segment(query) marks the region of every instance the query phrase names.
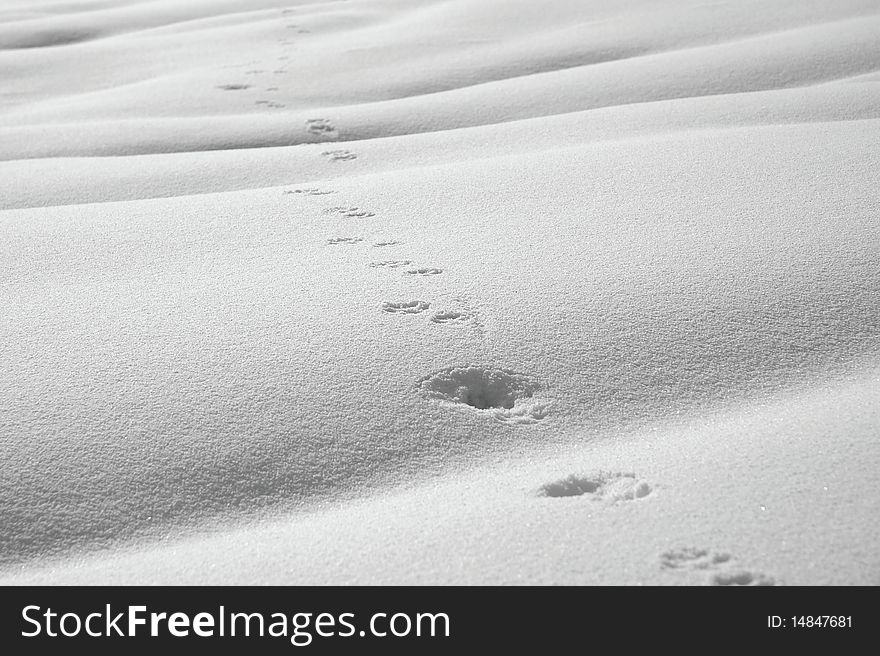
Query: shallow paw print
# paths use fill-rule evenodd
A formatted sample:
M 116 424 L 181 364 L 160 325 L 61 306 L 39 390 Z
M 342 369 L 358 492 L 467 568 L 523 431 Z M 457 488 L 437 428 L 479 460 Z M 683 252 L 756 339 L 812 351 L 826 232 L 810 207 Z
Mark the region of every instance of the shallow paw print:
M 335 137 L 337 133 L 336 129 L 327 119 L 319 118 L 307 119 L 306 124 L 306 128 L 309 133 L 316 136 L 327 137 Z
M 407 275 L 430 276 L 442 274 L 443 270 L 438 268 L 430 267 L 423 267 L 421 268 L 409 269 L 404 272 Z
M 437 311 L 431 318 L 431 322 L 439 324 L 463 324 L 471 318 L 469 314 L 465 312 L 450 310 Z
M 368 266 L 375 268 L 397 268 L 409 265 L 413 263 L 409 260 L 385 260 L 383 261 L 379 261 L 371 262 Z
M 666 552 L 660 556 L 661 568 L 684 573 L 696 573 L 703 577 L 704 584 L 715 586 L 772 586 L 777 584 L 775 579 L 762 573 L 745 569 L 738 566 L 730 554 L 723 552 L 714 552 L 706 548 L 686 547 Z
M 363 241 L 363 238 L 359 237 L 332 237 L 327 240 L 327 243 L 331 245 L 351 245 L 359 243 Z
M 365 218 L 374 217 L 376 214 L 371 211 L 356 207 L 333 206 L 324 211 L 330 214 L 337 214 L 347 218 Z
M 323 151 L 322 155 L 332 161 L 348 161 L 357 159 L 357 155 L 351 151 L 343 149 L 337 149 L 339 150 Z
M 327 195 L 337 193 L 333 190 L 331 190 L 314 187 L 308 188 L 298 188 L 290 190 L 285 190 L 283 194 L 292 194 L 314 196 Z
M 419 300 L 410 300 L 412 301 L 384 302 L 381 307 L 382 312 L 393 314 L 419 314 L 429 309 L 430 303 Z

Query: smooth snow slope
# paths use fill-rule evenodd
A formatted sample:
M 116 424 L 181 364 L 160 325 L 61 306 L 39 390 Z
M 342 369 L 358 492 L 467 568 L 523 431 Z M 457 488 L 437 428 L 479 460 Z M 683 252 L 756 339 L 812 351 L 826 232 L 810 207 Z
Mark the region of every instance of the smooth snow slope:
M 837 584 L 880 582 L 877 474 L 880 462 L 880 8 L 876 2 L 393 2 L 303 2 L 0 2 L 0 160 L 0 529 L 2 582 L 329 582 Z

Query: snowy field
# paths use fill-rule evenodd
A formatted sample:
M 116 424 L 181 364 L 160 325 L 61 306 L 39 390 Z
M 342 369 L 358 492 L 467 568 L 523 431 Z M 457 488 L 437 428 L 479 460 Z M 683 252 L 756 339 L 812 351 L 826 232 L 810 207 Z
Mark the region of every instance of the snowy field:
M 876 0 L 308 0 L 0 0 L 0 583 L 165 583 L 777 585 L 880 584 L 880 2 Z

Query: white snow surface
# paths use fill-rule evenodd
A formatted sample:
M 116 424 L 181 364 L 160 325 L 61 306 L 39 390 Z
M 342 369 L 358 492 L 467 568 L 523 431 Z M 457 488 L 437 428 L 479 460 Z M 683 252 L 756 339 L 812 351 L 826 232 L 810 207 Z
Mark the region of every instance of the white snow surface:
M 880 5 L 874 0 L 611 1 L 449 0 L 193 0 L 0 0 L 0 583 L 636 584 L 880 584 Z

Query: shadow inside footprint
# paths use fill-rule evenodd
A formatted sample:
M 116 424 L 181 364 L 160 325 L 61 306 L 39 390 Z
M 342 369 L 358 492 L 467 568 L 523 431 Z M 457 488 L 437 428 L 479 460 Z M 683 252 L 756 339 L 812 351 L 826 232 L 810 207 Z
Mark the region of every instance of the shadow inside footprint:
M 669 569 L 680 569 L 684 568 L 693 569 L 708 569 L 729 562 L 731 558 L 730 554 L 712 552 L 706 549 L 692 547 L 691 546 L 666 552 L 661 555 L 661 567 Z
M 409 265 L 413 263 L 409 260 L 385 260 L 383 261 L 375 261 L 370 263 L 369 266 L 375 268 L 397 268 Z
M 423 312 L 429 309 L 430 305 L 428 302 L 417 300 L 411 300 L 413 301 L 391 302 L 384 302 L 382 305 L 382 311 L 387 313 L 404 314 L 415 314 Z
M 345 244 L 355 244 L 363 241 L 363 238 L 357 237 L 336 237 L 327 239 L 327 243 L 332 245 Z
M 432 322 L 441 324 L 462 322 L 468 319 L 470 315 L 457 311 L 439 311 L 431 319 Z
M 717 586 L 775 586 L 775 581 L 771 578 L 760 574 L 744 571 L 724 572 L 716 574 L 712 577 L 711 584 Z
M 572 475 L 564 479 L 551 483 L 545 484 L 541 489 L 542 496 L 553 497 L 570 497 L 596 493 L 601 486 L 602 482 Z
M 424 394 L 432 398 L 467 405 L 481 410 L 494 408 L 511 409 L 518 400 L 531 398 L 538 389 L 538 385 L 525 375 L 507 370 L 478 366 L 464 366 L 445 369 L 424 378 L 418 382 L 417 386 Z
M 600 472 L 593 475 L 581 475 L 573 474 L 563 479 L 543 485 L 537 493 L 541 496 L 556 498 L 589 495 L 593 498 L 611 501 L 620 501 L 640 499 L 649 495 L 654 490 L 648 483 L 637 478 L 633 473 L 622 473 Z
M 340 150 L 322 151 L 322 155 L 333 161 L 347 161 L 357 159 L 357 155 L 350 151 L 342 149 Z

